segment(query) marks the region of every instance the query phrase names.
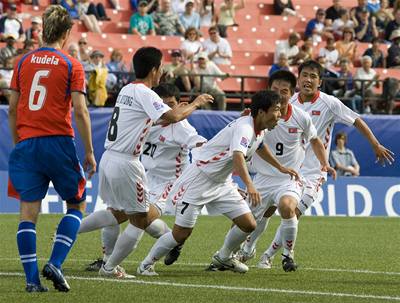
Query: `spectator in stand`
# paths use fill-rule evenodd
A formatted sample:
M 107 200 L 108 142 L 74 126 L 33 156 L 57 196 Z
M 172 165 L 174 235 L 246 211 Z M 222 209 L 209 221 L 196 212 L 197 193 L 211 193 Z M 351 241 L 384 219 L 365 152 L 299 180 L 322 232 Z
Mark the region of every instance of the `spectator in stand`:
M 306 27 L 305 34 L 306 38 L 311 37 L 313 38 L 313 42 L 320 43 L 324 38 L 333 37 L 332 33 L 328 30 L 325 27 L 325 13 L 324 9 L 320 8 L 316 11 L 316 15 L 315 18 L 311 19 L 308 23 Z
M 216 64 L 208 60 L 208 56 L 205 52 L 201 52 L 197 57 L 198 61 L 198 65 L 191 70 L 192 74 L 199 75 L 215 75 L 214 77 L 210 76 L 206 76 L 202 78 L 202 81 L 200 76 L 194 76 L 194 79 L 193 79 L 196 91 L 204 93 L 208 93 L 214 97 L 214 102 L 217 106 L 218 110 L 226 110 L 225 93 L 219 88 L 217 84 L 216 77 L 220 76 L 224 77 L 228 77 L 229 75 L 221 71 Z
M 372 68 L 384 68 L 385 66 L 385 60 L 383 52 L 379 49 L 380 41 L 379 43 L 379 38 L 374 38 L 372 41 L 372 47 L 368 48 L 364 53 L 363 56 L 367 56 L 371 57 L 372 61 Z
M 104 106 L 108 96 L 106 87 L 106 83 L 108 74 L 108 71 L 103 61 L 105 55 L 101 51 L 95 50 L 90 54 L 91 63 L 88 67 L 88 71 L 90 72 L 88 84 L 88 98 L 92 105 L 97 106 Z
M 189 0 L 171 0 L 171 9 L 174 13 L 178 15 L 184 12 L 186 4 Z
M 337 63 L 339 56 L 339 54 L 335 46 L 335 42 L 334 38 L 328 38 L 326 44 L 325 48 L 320 48 L 319 52 L 319 56 L 325 58 L 325 67 L 328 69 L 332 69 Z
M 83 66 L 83 67 L 86 72 L 88 65 L 90 65 L 90 55 L 89 57 L 90 52 L 88 47 L 88 43 L 86 39 L 86 38 L 81 37 L 78 42 L 79 52 L 78 56 L 79 60 Z
M 391 36 L 392 44 L 388 50 L 387 63 L 387 67 L 390 68 L 400 68 L 400 29 L 397 29 L 392 32 Z
M 69 43 L 68 50 L 68 54 L 72 57 L 78 60 L 79 60 L 79 47 L 77 43 L 71 43 L 70 45 Z
M 279 70 L 289 70 L 289 67 L 287 55 L 285 53 L 281 53 L 278 58 L 279 58 L 278 63 L 272 65 L 269 71 L 268 75 L 269 77 L 275 72 Z
M 354 31 L 350 28 L 344 28 L 343 31 L 343 35 L 342 39 L 336 42 L 336 49 L 338 50 L 339 56 L 339 60 L 344 59 L 344 58 L 349 60 L 349 62 L 353 62 L 355 59 L 357 47 L 357 43 L 354 40 Z
M 290 16 L 294 16 L 297 14 L 296 13 L 295 9 L 291 0 L 274 0 L 273 3 L 273 7 L 274 15 Z
M 0 69 L 0 99 L 4 99 L 0 103 L 7 104 L 9 103 L 10 92 L 10 87 L 11 81 L 13 74 L 13 69 L 14 65 L 15 57 L 7 57 L 4 61 L 4 65 L 2 69 Z
M 224 1 L 220 6 L 219 14 L 218 18 L 217 25 L 219 28 L 220 36 L 226 38 L 227 36 L 227 27 L 233 26 L 238 24 L 235 21 L 236 10 L 237 11 L 245 8 L 245 4 L 244 0 L 240 0 L 240 2 L 238 3 L 234 3 L 234 0 L 224 0 Z
M 338 41 L 343 35 L 343 29 L 345 28 L 349 28 L 354 29 L 355 25 L 354 21 L 350 19 L 349 12 L 347 9 L 341 9 L 339 12 L 339 18 L 334 20 L 332 27 L 334 36 Z
M 5 62 L 6 62 L 7 58 L 14 57 L 17 55 L 17 48 L 15 48 L 16 38 L 11 34 L 10 34 L 5 37 L 6 45 L 2 48 L 0 50 L 0 64 L 4 66 Z
M 297 56 L 299 52 L 299 48 L 297 45 L 300 40 L 301 39 L 299 34 L 295 32 L 294 32 L 289 35 L 289 36 L 288 40 L 281 41 L 277 44 L 274 55 L 274 63 L 278 63 L 278 58 L 281 53 L 285 53 L 288 59 L 289 66 L 295 64 L 293 61 L 296 56 Z
M 340 11 L 344 9 L 342 5 L 341 4 L 341 0 L 333 0 L 332 2 L 332 6 L 329 7 L 326 11 L 326 19 L 330 19 L 332 23 L 333 21 L 339 18 L 340 18 Z
M 307 37 L 303 42 L 303 44 L 300 49 L 298 53 L 294 58 L 292 62 L 293 62 L 294 65 L 298 65 L 313 58 L 313 41 L 312 37 Z
M 77 6 L 78 12 L 81 15 L 94 15 L 96 19 L 96 20 L 103 21 L 109 21 L 110 19 L 111 18 L 107 17 L 106 12 L 104 6 L 101 2 L 95 4 L 89 0 L 78 0 Z
M 362 100 L 361 96 L 355 94 L 355 90 L 352 72 L 351 73 L 350 67 L 350 63 L 348 59 L 345 58 L 340 60 L 340 68 L 337 73 L 339 80 L 336 85 L 336 89 L 333 91 L 333 95 L 342 100 L 345 105 L 354 111 L 359 113 L 363 113 L 363 107 Z
M 181 34 L 183 35 L 185 31 L 181 24 L 179 20 L 178 15 L 171 10 L 171 5 L 170 0 L 161 0 L 160 11 L 154 12 L 153 15 L 153 19 L 156 31 L 158 35 L 172 36 Z
M 187 61 L 190 61 L 194 59 L 194 56 L 198 54 L 203 48 L 202 44 L 199 39 L 200 39 L 200 36 L 198 31 L 193 27 L 189 27 L 186 31 L 184 36 L 185 38 L 180 47 L 184 57 Z
M 219 65 L 231 65 L 232 51 L 229 41 L 227 39 L 220 37 L 217 26 L 213 26 L 208 29 L 209 38 L 203 42 L 203 47 L 204 51 L 208 54 L 208 58 L 216 64 Z
M 380 0 L 368 0 L 367 3 L 367 8 L 369 12 L 373 15 L 374 15 L 379 11 L 381 6 L 380 4 Z
M 358 5 L 350 10 L 350 15 L 352 19 L 357 25 L 360 20 L 361 18 L 361 12 L 365 9 L 367 9 L 368 11 L 367 4 L 367 0 L 358 0 Z
M 179 18 L 182 25 L 185 30 L 192 27 L 198 30 L 200 29 L 200 16 L 194 9 L 194 1 L 190 0 L 188 2 L 187 0 L 185 7 L 185 11 L 179 15 Z
M 187 92 L 191 91 L 192 86 L 188 74 L 190 73 L 186 67 L 180 50 L 174 50 L 171 54 L 172 63 L 164 65 L 164 71 L 166 75 L 165 81 L 169 83 L 177 86 L 181 92 Z
M 371 107 L 374 111 L 376 108 L 376 102 L 372 101 L 375 95 L 373 91 L 373 86 L 379 87 L 379 82 L 375 81 L 379 79 L 379 76 L 373 68 L 372 70 L 372 61 L 371 57 L 367 56 L 363 56 L 361 59 L 361 63 L 362 67 L 358 68 L 354 77 L 356 90 L 356 94 L 362 96 L 366 102 L 364 112 L 368 114 L 371 113 Z M 370 80 L 368 81 L 356 81 L 358 80 Z
M 24 43 L 21 55 L 23 55 L 35 49 L 36 48 L 35 43 L 33 40 L 25 40 Z M 18 61 L 17 59 L 16 62 Z
M 32 40 L 39 44 L 40 47 L 43 44 L 42 39 L 42 30 L 41 25 L 42 27 L 42 21 L 41 17 L 37 16 L 36 16 L 31 19 L 31 28 L 27 29 L 25 33 L 25 39 L 28 40 Z
M 360 11 L 360 18 L 358 26 L 355 29 L 356 37 L 358 41 L 365 42 L 372 42 L 373 38 L 377 38 L 379 34 L 379 33 L 376 26 L 376 17 L 374 16 L 370 17 L 370 12 L 366 9 L 364 9 Z
M 110 79 L 112 75 L 113 76 L 115 77 L 115 82 L 118 88 L 121 88 L 129 82 L 129 76 L 125 73 L 129 72 L 129 70 L 123 61 L 123 56 L 121 51 L 117 49 L 114 49 L 111 54 L 110 56 L 110 60 L 106 65 L 107 68 L 109 72 L 109 77 Z M 139 6 L 140 8 L 140 3 Z
M 13 3 L 12 3 L 8 5 L 8 6 L 6 15 L 1 18 L 0 21 L 0 39 L 1 41 L 5 41 L 5 37 L 9 36 L 7 35 L 12 35 L 18 41 L 22 42 L 26 39 L 25 38 L 23 27 L 21 21 L 18 20 L 17 15 L 17 6 Z
M 352 176 L 356 177 L 360 175 L 360 167 L 353 153 L 350 149 L 346 148 L 347 138 L 346 134 L 343 132 L 339 132 L 335 137 L 335 141 L 336 149 L 331 151 L 330 157 L 329 161 L 331 166 L 337 170 L 337 176 Z
M 322 91 L 330 95 L 332 94 L 336 86 L 338 76 L 336 72 L 334 70 L 327 68 L 326 63 L 327 62 L 325 57 L 323 56 L 318 56 L 316 61 L 323 67 L 323 70 L 321 76 L 322 80 L 321 87 L 321 91 Z
M 148 4 L 147 0 L 143 0 L 139 2 L 139 3 L 137 12 L 131 16 L 130 20 L 129 33 L 130 33 L 136 34 L 142 36 L 151 35 L 155 35 L 155 32 L 153 20 L 151 16 L 147 14 Z
M 202 27 L 210 27 L 216 25 L 217 15 L 215 11 L 215 7 L 214 0 L 202 0 L 200 5 L 199 5 L 200 25 Z
M 385 40 L 389 41 L 391 40 L 390 38 L 393 31 L 397 29 L 400 29 L 400 9 L 399 9 L 395 11 L 394 12 L 394 20 L 390 21 L 387 25 L 386 29 L 385 30 Z
M 379 11 L 375 13 L 376 18 L 376 22 L 379 33 L 385 35 L 383 34 L 384 32 L 386 27 L 390 21 L 394 20 L 393 11 L 389 6 L 389 4 L 388 0 L 381 0 L 380 4 L 380 8 Z

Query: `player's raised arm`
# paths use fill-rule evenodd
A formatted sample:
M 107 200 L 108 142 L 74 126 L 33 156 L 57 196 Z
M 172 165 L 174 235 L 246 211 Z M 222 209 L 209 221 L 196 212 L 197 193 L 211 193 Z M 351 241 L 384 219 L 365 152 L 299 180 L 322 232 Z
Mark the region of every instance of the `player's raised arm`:
M 20 94 L 19 92 L 12 90 L 11 89 L 11 93 L 9 103 L 9 126 L 14 145 L 18 142 L 18 137 L 16 124 L 17 114 L 17 106 Z
M 321 165 L 321 171 L 325 171 L 329 173 L 335 181 L 336 179 L 336 170 L 330 166 L 328 160 L 325 148 L 320 138 L 319 137 L 315 137 L 315 138 L 310 139 L 310 143 L 313 150 Z
M 376 160 L 378 161 L 384 166 L 386 161 L 391 165 L 394 161 L 394 153 L 382 145 L 380 143 L 375 136 L 372 131 L 369 127 L 361 118 L 357 118 L 354 123 L 354 125 L 364 137 L 366 137 L 369 142 L 371 145 L 376 156 Z

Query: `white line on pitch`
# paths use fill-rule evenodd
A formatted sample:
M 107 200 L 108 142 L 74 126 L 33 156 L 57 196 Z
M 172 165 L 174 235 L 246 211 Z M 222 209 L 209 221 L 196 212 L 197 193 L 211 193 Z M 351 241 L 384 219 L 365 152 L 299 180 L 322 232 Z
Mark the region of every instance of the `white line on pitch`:
M 330 272 L 356 273 L 364 274 L 385 275 L 392 275 L 396 276 L 400 275 L 400 272 L 377 271 L 360 269 L 356 269 L 324 268 L 299 267 L 299 270 L 313 271 Z M 176 262 L 175 265 L 182 266 L 187 266 L 206 267 L 211 263 L 194 263 Z M 80 263 L 93 262 L 93 259 L 67 259 L 67 266 L 69 262 L 74 263 Z M 19 258 L 0 258 L 0 262 L 3 261 L 19 261 Z M 142 261 L 124 261 L 125 264 L 138 264 Z M 49 259 L 43 258 L 38 258 L 39 261 L 46 261 Z M 251 265 L 250 268 L 258 268 L 254 265 Z
M 310 291 L 287 289 L 265 288 L 252 288 L 232 286 L 222 285 L 209 285 L 197 284 L 181 283 L 171 282 L 139 280 L 120 280 L 103 278 L 71 276 L 67 276 L 65 277 L 72 280 L 91 281 L 101 281 L 117 283 L 128 283 L 161 286 L 170 286 L 175 287 L 207 289 L 217 289 L 231 291 L 246 291 L 251 292 L 276 293 L 293 294 L 309 296 L 341 297 L 365 299 L 372 299 L 385 300 L 400 301 L 400 297 L 372 295 L 367 295 L 347 293 L 326 292 L 314 291 Z M 0 272 L 0 276 L 6 276 L 23 277 L 25 274 L 13 272 Z

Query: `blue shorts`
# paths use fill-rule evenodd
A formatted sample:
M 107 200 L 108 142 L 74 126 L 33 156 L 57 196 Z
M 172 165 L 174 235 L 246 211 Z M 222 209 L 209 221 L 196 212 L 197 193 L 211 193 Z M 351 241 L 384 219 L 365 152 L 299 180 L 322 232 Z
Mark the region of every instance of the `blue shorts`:
M 50 180 L 53 184 L 55 189 L 62 199 L 69 203 L 80 203 L 86 199 L 86 192 L 85 188 L 86 182 L 83 169 L 79 162 L 76 152 L 74 138 L 67 136 L 48 136 L 27 139 L 18 143 L 11 153 L 9 160 L 9 196 L 17 198 L 22 201 L 31 202 L 41 200 L 47 195 Z

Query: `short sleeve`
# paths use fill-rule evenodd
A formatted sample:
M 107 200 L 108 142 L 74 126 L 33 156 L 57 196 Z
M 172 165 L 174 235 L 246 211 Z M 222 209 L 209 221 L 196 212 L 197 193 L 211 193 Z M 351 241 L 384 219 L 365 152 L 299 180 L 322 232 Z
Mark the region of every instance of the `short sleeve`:
M 71 78 L 70 91 L 73 92 L 81 92 L 85 94 L 87 94 L 86 93 L 85 72 L 81 63 L 77 61 L 74 61 L 73 64 Z
M 164 104 L 162 100 L 155 92 L 151 90 L 146 88 L 147 89 L 140 89 L 137 94 L 140 94 L 140 102 L 142 105 L 144 110 L 151 120 L 156 121 L 160 118 L 163 114 L 171 109 L 168 105 Z
M 181 147 L 189 149 L 195 148 L 198 143 L 202 143 L 207 142 L 207 139 L 199 135 L 196 130 L 187 120 L 184 120 L 175 124 L 174 124 L 172 129 L 173 131 L 173 137 L 174 141 L 180 145 Z
M 332 100 L 331 104 L 333 105 L 332 111 L 335 117 L 335 122 L 337 122 L 342 123 L 346 125 L 351 126 L 353 125 L 356 119 L 360 117 L 359 114 L 356 113 L 343 104 L 340 100 L 336 98 L 331 96 L 331 100 Z
M 305 141 L 308 142 L 313 139 L 318 137 L 316 128 L 315 127 L 313 123 L 311 118 L 308 113 L 304 112 L 303 114 L 304 127 L 303 125 L 304 137 Z
M 240 122 L 239 123 L 235 128 L 233 132 L 232 140 L 230 144 L 230 153 L 233 154 L 233 152 L 238 151 L 243 153 L 243 155 L 246 155 L 253 136 L 254 131 L 250 125 L 241 125 Z

